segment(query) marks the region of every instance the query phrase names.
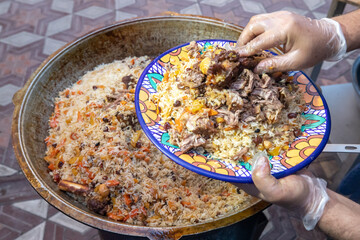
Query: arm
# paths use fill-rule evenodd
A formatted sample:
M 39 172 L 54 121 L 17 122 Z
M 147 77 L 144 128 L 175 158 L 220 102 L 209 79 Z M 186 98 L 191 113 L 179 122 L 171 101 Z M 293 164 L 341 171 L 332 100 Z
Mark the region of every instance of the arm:
M 327 192 L 330 198 L 329 202 L 325 206 L 324 212 L 318 223 L 318 227 L 324 232 L 328 235 L 336 239 L 360 239 L 360 230 L 359 226 L 360 222 L 360 205 L 328 189 Z
M 347 14 L 338 16 L 333 18 L 332 19 L 340 23 L 343 32 L 347 43 L 347 52 L 360 48 L 360 9 L 355 11 L 354 11 Z
M 280 71 L 297 70 L 313 66 L 317 63 L 335 56 L 346 48 L 343 48 L 341 35 L 343 31 L 348 46 L 347 50 L 350 51 L 360 47 L 360 10 L 334 18 L 335 22 L 330 21 L 323 19 L 319 20 L 310 18 L 284 11 L 267 14 L 258 15 L 251 18 L 248 24 L 244 29 L 238 40 L 238 51 L 241 56 L 249 56 L 266 49 L 283 45 L 284 55 L 274 57 L 261 61 L 254 71 L 259 72 L 269 72 Z M 341 27 L 337 32 L 337 22 L 339 22 Z
M 349 239 L 360 239 L 360 205 L 326 188 L 326 183 L 322 180 L 315 178 L 309 173 L 303 173 L 289 176 L 279 179 L 274 178 L 270 173 L 270 169 L 268 161 L 265 157 L 260 157 L 254 162 L 252 176 L 254 184 L 234 184 L 251 195 L 258 197 L 264 200 L 281 206 L 289 210 L 297 212 L 304 219 L 311 220 L 306 223 L 307 230 L 313 229 L 317 223 L 318 227 L 332 238 Z

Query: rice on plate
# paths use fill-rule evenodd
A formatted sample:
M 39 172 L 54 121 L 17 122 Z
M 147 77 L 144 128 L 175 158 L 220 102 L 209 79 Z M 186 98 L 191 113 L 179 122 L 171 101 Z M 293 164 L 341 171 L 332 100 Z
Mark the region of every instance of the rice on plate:
M 225 49 L 212 45 L 201 47 L 195 42 L 191 42 L 187 49 L 187 54 L 177 66 L 168 65 L 162 82 L 157 85 L 157 92 L 151 95 L 151 99 L 160 109 L 161 123 L 169 133 L 171 144 L 179 146 L 182 152 L 193 150 L 201 154 L 209 154 L 211 158 L 220 159 L 235 164 L 240 161 L 251 163 L 252 158 L 257 152 L 266 151 L 267 155 L 276 156 L 287 150 L 294 139 L 302 134 L 301 127 L 304 121 L 302 113 L 306 107 L 302 92 L 286 73 L 278 72 L 271 74 L 254 74 L 253 69 L 261 60 L 272 55 L 266 52 L 250 57 L 240 57 L 233 49 Z
M 176 226 L 207 221 L 237 212 L 247 205 L 251 197 L 229 183 L 219 181 L 198 175 L 174 163 L 166 157 L 154 146 L 150 142 L 142 131 L 136 117 L 134 103 L 134 91 L 139 75 L 150 62 L 150 58 L 145 57 L 128 58 L 108 64 L 99 66 L 84 75 L 72 86 L 59 93 L 59 97 L 54 100 L 54 111 L 49 120 L 50 129 L 49 135 L 45 140 L 47 147 L 45 161 L 49 164 L 50 174 L 61 190 L 66 191 L 96 213 L 107 216 L 111 219 L 132 224 L 154 226 Z

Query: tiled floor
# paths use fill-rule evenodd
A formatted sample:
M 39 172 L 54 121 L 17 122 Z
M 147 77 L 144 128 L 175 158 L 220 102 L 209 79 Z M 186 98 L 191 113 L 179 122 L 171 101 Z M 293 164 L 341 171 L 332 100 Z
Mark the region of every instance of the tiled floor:
M 67 217 L 49 205 L 36 194 L 21 172 L 14 156 L 10 134 L 13 107 L 11 100 L 14 93 L 21 88 L 30 75 L 48 55 L 66 43 L 96 28 L 104 26 L 120 20 L 135 17 L 156 15 L 166 11 L 173 11 L 181 13 L 205 15 L 219 18 L 232 23 L 243 25 L 255 14 L 283 10 L 290 10 L 314 18 L 320 18 L 325 16 L 330 4 L 330 0 L 302 0 L 296 1 L 284 0 L 182 0 L 47 0 L 0 0 L 0 7 L 0 240 L 17 239 L 100 239 L 97 230 L 77 222 Z M 303 228 L 300 220 L 291 214 L 280 208 L 273 206 L 266 211 L 269 221 L 261 239 L 325 239 L 324 235 L 318 231 L 306 232 Z M 349 53 L 345 59 L 334 63 L 325 63 L 318 81 L 320 85 L 338 84 L 351 81 L 350 71 L 352 63 L 359 52 Z M 321 172 L 326 175 L 320 165 L 313 164 Z M 346 12 L 354 8 L 347 6 Z

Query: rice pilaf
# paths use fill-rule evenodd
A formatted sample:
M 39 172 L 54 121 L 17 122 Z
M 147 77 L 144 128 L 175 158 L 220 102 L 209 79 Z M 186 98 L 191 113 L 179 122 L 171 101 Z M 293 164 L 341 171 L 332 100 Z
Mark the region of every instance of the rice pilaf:
M 150 61 L 148 57 L 129 58 L 100 66 L 82 76 L 77 83 L 59 93 L 59 97 L 55 99 L 55 106 L 54 111 L 49 121 L 50 126 L 49 135 L 45 140 L 47 147 L 45 159 L 49 165 L 50 173 L 60 189 L 66 191 L 87 206 L 91 210 L 102 215 L 106 215 L 111 219 L 132 224 L 154 226 L 173 226 L 208 221 L 225 215 L 234 213 L 244 208 L 251 198 L 242 191 L 230 184 L 204 177 L 183 168 L 162 155 L 157 148 L 153 146 L 142 131 L 136 117 L 134 105 L 134 90 L 139 76 Z
M 266 151 L 267 155 L 276 156 L 287 150 L 290 144 L 294 139 L 302 134 L 300 129 L 304 121 L 302 113 L 306 107 L 302 92 L 286 73 L 278 72 L 271 74 L 257 74 L 253 72 L 254 67 L 263 59 L 271 55 L 266 52 L 250 57 L 239 57 L 235 50 L 221 48 L 217 46 L 200 47 L 196 42 L 191 42 L 187 49 L 187 54 L 177 66 L 168 66 L 162 82 L 158 84 L 156 93 L 151 96 L 152 100 L 160 107 L 161 124 L 167 127 L 170 137 L 170 143 L 179 146 L 183 152 L 195 150 L 199 153 L 208 153 L 212 157 L 236 164 L 240 161 L 251 163 L 252 158 L 258 151 Z

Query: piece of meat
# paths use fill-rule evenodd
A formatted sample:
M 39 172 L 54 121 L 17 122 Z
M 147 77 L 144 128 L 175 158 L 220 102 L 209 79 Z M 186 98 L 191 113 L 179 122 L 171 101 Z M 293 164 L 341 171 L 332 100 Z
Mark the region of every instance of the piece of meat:
M 70 192 L 75 194 L 84 196 L 87 195 L 90 189 L 89 188 L 87 185 L 80 184 L 73 182 L 65 180 L 60 180 L 58 184 L 58 186 L 60 190 Z
M 241 119 L 242 121 L 247 123 L 250 122 L 257 120 L 256 119 L 256 117 L 254 116 L 248 116 L 246 117 Z
M 101 215 L 106 215 L 106 214 L 110 209 L 110 199 L 108 198 L 104 198 L 100 196 L 96 195 L 97 196 L 90 197 L 87 201 L 87 206 L 90 210 L 95 212 Z
M 119 123 L 124 123 L 124 127 L 125 127 L 129 126 L 134 127 L 137 122 L 135 113 L 131 112 L 130 114 L 120 113 L 121 112 L 116 112 L 115 116 Z
M 192 88 L 196 88 L 202 85 L 205 79 L 205 75 L 197 68 L 194 67 L 192 71 L 188 71 L 184 74 L 184 78 L 182 82 L 181 81 L 182 86 Z
M 225 81 L 217 85 L 223 87 L 227 87 L 232 84 L 231 83 L 235 81 L 239 75 L 243 70 L 243 69 L 239 63 L 231 63 L 233 64 L 229 64 L 227 68 L 225 68 Z
M 237 153 L 232 157 L 232 161 L 233 159 L 234 161 L 239 159 L 249 151 L 249 149 L 250 148 L 246 147 L 244 148 L 243 148 Z
M 295 97 L 295 95 L 292 95 L 290 91 L 287 87 L 280 87 L 279 91 L 280 97 L 280 101 L 282 101 L 284 103 L 288 103 L 292 101 Z
M 122 82 L 126 85 L 126 88 L 129 88 L 129 86 L 134 86 L 135 84 L 135 79 L 133 75 L 127 75 L 129 76 L 125 76 L 122 78 Z
M 241 75 L 243 75 L 246 79 L 247 77 L 247 85 L 246 83 L 244 90 L 243 88 L 243 93 L 247 94 L 245 95 L 247 96 L 253 90 L 254 86 L 254 82 L 259 80 L 259 78 L 257 74 L 255 74 L 251 71 L 247 69 L 245 69 Z
M 244 100 L 242 99 L 240 95 L 237 91 L 229 90 L 228 93 L 226 100 L 226 104 L 227 104 L 230 111 L 235 112 L 237 110 L 241 110 L 244 104 Z
M 229 88 L 235 90 L 241 90 L 245 88 L 245 86 L 247 83 L 246 79 L 242 78 L 239 77 L 236 81 L 231 84 Z
M 224 119 L 226 123 L 229 127 L 234 127 L 238 125 L 239 123 L 239 116 L 240 112 L 239 110 L 234 113 L 230 111 L 222 109 L 218 109 L 218 115 L 216 116 L 220 117 L 224 118 Z
M 235 81 L 241 72 L 242 72 L 243 68 L 240 63 L 238 54 L 234 51 L 227 51 L 223 50 L 215 56 L 208 69 L 207 73 L 209 78 L 208 82 L 218 87 L 224 88 L 225 87 L 229 87 L 230 84 Z M 215 78 L 220 75 L 225 76 L 224 78 Z
M 253 70 L 261 60 L 262 59 L 256 58 L 253 56 L 249 56 L 251 57 L 245 57 L 239 58 L 240 65 L 244 67 L 245 68 Z
M 187 121 L 186 126 L 188 130 L 196 134 L 199 134 L 203 136 L 208 136 L 213 133 L 217 131 L 216 130 L 214 126 L 214 122 L 210 119 L 207 112 L 205 111 L 202 112 L 194 115 L 190 115 L 190 116 Z
M 188 51 L 188 55 L 191 57 L 197 57 L 200 53 L 200 49 L 198 45 L 195 41 L 191 41 L 193 42 L 190 42 L 189 46 L 186 47 L 186 48 Z
M 266 74 L 262 74 L 262 75 L 258 82 L 257 80 L 255 83 L 255 87 L 262 88 L 267 88 L 271 85 L 274 84 L 275 80 L 268 75 Z
M 257 82 L 260 80 L 257 74 L 253 73 L 252 71 L 248 69 L 244 69 L 240 75 L 239 76 L 237 80 L 230 85 L 230 89 L 238 90 L 241 96 L 242 97 L 246 97 L 252 92 L 254 88 L 255 82 Z
M 280 113 L 284 106 L 278 99 L 274 99 L 276 100 L 267 103 L 263 108 L 263 112 L 268 122 L 268 123 L 272 124 L 277 122 L 278 121 L 278 117 Z
M 190 149 L 202 146 L 206 144 L 206 142 L 205 138 L 201 137 L 201 135 L 195 134 L 189 134 L 184 138 L 183 138 L 179 145 L 180 148 L 184 153 L 189 151 Z
M 261 99 L 268 100 L 273 100 L 278 99 L 279 96 L 278 91 L 272 88 L 262 89 L 264 88 L 255 88 L 252 93 L 253 96 L 257 96 Z
M 255 115 L 256 114 L 260 114 L 261 110 L 261 106 L 258 104 L 252 106 L 255 106 L 253 107 Z

